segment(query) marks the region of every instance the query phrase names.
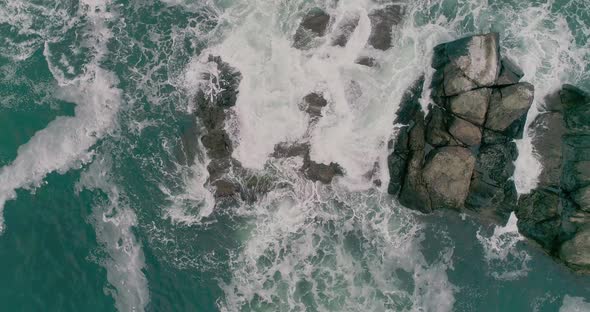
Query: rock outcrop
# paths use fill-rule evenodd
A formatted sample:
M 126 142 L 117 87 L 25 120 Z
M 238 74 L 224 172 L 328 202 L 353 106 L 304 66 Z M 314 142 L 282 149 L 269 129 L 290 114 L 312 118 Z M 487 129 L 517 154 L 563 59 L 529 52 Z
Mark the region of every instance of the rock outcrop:
M 308 11 L 303 18 L 293 38 L 293 47 L 303 50 L 311 48 L 315 40 L 326 35 L 331 18 L 326 12 L 319 8 L 315 8 Z
M 392 35 L 393 27 L 401 23 L 403 15 L 403 9 L 401 5 L 397 4 L 390 4 L 374 10 L 369 13 L 369 17 L 371 24 L 371 32 L 368 41 L 369 45 L 378 50 L 386 50 L 392 47 Z
M 519 231 L 537 242 L 553 255 L 557 256 L 574 269 L 590 272 L 590 199 L 590 96 L 573 86 L 565 85 L 559 92 L 546 98 L 543 110 L 530 125 L 535 135 L 533 141 L 534 149 L 543 167 L 539 177 L 538 187 L 529 194 L 522 196 L 517 209 Z
M 442 208 L 465 209 L 492 221 L 504 223 L 512 211 L 517 214 L 519 231 L 576 270 L 590 273 L 590 95 L 570 85 L 564 85 L 560 91 L 547 97 L 540 113 L 530 125 L 534 134 L 532 143 L 542 165 L 538 186 L 535 190 L 518 198 L 512 177 L 515 169 L 514 165 L 518 152 L 514 140 L 522 137 L 527 114 L 534 97 L 534 87 L 529 83 L 520 81 L 524 74 L 513 62 L 500 57 L 498 35 L 493 33 L 464 38 L 436 46 L 432 64 L 436 71 L 432 80 L 432 103 L 425 118 L 418 101 L 422 88 L 423 78 L 406 92 L 395 122 L 400 125 L 388 159 L 390 175 L 389 192 L 399 198 L 399 202 L 409 208 L 427 212 Z
M 424 118 L 419 102 L 423 81 L 418 81 L 407 93 L 402 100 L 396 123 L 402 125 L 389 158 L 390 179 L 389 192 L 398 196 L 402 205 L 425 212 L 443 208 L 462 209 L 466 208 L 496 219 L 507 220 L 516 200 L 516 189 L 511 178 L 514 171 L 513 161 L 517 158 L 516 145 L 511 141 L 521 137 L 527 111 L 532 103 L 534 92 L 532 85 L 517 81 L 523 76 L 513 63 L 501 61 L 497 34 L 492 33 L 464 38 L 437 46 L 432 64 L 436 71 L 431 85 L 434 103 L 429 108 L 428 115 Z M 502 85 L 496 82 L 502 77 Z

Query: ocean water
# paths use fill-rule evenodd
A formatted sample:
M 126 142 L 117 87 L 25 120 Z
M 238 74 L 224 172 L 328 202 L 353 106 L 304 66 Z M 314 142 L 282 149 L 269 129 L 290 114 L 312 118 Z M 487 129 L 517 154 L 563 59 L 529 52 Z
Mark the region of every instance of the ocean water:
M 382 187 L 375 187 L 365 174 L 375 168 L 375 176 L 387 182 L 387 143 L 395 134 L 393 119 L 403 92 L 420 74 L 432 75 L 429 62 L 434 45 L 474 33 L 499 31 L 504 53 L 514 59 L 537 89 L 534 107 L 565 82 L 590 90 L 590 3 L 586 0 L 402 0 L 408 16 L 395 30 L 394 47 L 384 52 L 365 47 L 371 27 L 366 13 L 385 1 L 353 0 L 328 1 L 314 0 L 0 0 L 0 311 L 590 311 L 590 277 L 576 275 L 518 234 L 514 217 L 504 226 L 488 225 L 456 212 L 441 211 L 431 215 L 421 215 L 398 206 Z M 215 206 L 211 191 L 203 185 L 207 178 L 207 162 L 195 129 L 193 97 L 200 88 L 210 87 L 201 74 L 213 70 L 206 61 L 209 55 L 219 55 L 243 74 L 239 97 L 226 125 L 234 146 L 233 156 L 249 169 L 272 177 L 282 184 L 255 203 L 229 207 Z M 291 48 L 291 39 L 303 14 L 312 7 L 320 7 L 337 19 L 357 11 L 360 23 L 346 47 L 319 46 L 304 52 Z M 318 162 L 338 162 L 347 172 L 328 186 L 310 182 L 298 175 L 299 159 L 272 159 L 268 157 L 276 143 L 304 138 L 310 141 L 312 159 Z M 521 194 L 534 187 L 539 169 L 527 138 L 518 142 L 520 153 L 514 178 Z M 309 129 L 307 116 L 297 106 L 303 96 L 316 89 L 330 95 L 324 118 Z M 380 66 L 371 69 L 353 63 L 358 56 L 373 56 Z M 194 162 L 183 161 L 183 145 L 197 146 Z M 529 122 L 537 112 L 531 109 Z

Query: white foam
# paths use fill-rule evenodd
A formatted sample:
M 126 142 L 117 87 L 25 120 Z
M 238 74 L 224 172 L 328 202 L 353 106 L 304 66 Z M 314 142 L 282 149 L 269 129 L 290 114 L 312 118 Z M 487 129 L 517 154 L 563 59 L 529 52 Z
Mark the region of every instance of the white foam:
M 109 200 L 105 203 L 97 203 L 93 208 L 91 220 L 96 232 L 98 241 L 107 253 L 109 258 L 99 259 L 99 263 L 107 270 L 107 280 L 115 289 L 104 289 L 114 297 L 117 311 L 143 311 L 149 302 L 148 282 L 142 270 L 145 266 L 145 258 L 141 246 L 133 233 L 133 227 L 137 226 L 137 218 L 134 212 L 128 205 L 127 200 L 110 178 L 110 160 L 101 158 L 94 161 L 83 173 L 77 186 L 78 192 L 84 189 L 100 191 L 105 193 Z
M 567 295 L 565 295 L 562 306 L 560 307 L 559 312 L 585 312 L 590 311 L 590 303 L 585 300 L 587 299 L 580 297 L 574 297 Z
M 528 263 L 531 258 L 526 251 L 525 251 L 517 244 L 525 239 L 518 231 L 516 215 L 512 212 L 506 225 L 504 226 L 495 226 L 492 236 L 487 237 L 480 228 L 477 233 L 476 236 L 484 250 L 484 256 L 487 263 L 490 275 L 499 280 L 514 280 L 526 276 L 530 270 Z

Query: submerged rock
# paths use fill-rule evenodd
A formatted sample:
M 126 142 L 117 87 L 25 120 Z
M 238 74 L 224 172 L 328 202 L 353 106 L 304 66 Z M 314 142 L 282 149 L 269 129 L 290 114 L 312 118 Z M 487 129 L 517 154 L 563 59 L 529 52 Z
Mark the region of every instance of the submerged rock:
M 368 14 L 371 22 L 371 31 L 368 42 L 373 48 L 380 50 L 386 50 L 392 47 L 392 35 L 393 27 L 401 23 L 403 15 L 402 7 L 397 4 L 393 4 L 374 10 Z
M 349 42 L 350 37 L 357 27 L 361 16 L 357 13 L 349 13 L 343 17 L 335 27 L 336 28 L 332 36 L 332 45 L 344 47 Z
M 373 67 L 376 65 L 376 61 L 374 58 L 366 56 L 362 57 L 360 57 L 354 62 L 357 64 L 369 67 Z
M 330 22 L 330 16 L 322 10 L 318 8 L 315 8 L 307 12 L 307 13 L 303 18 L 294 36 L 293 41 L 293 47 L 300 49 L 309 49 L 313 40 L 319 37 L 322 37 L 326 34 L 328 26 Z
M 323 108 L 327 105 L 327 101 L 324 99 L 323 95 L 314 92 L 307 95 L 303 98 L 303 102 L 304 110 L 312 117 L 321 117 L 322 115 L 321 113 Z

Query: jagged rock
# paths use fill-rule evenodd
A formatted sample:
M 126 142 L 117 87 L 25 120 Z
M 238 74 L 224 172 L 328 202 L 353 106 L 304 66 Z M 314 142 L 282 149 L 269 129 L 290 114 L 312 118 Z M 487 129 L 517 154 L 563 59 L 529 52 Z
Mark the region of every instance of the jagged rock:
M 321 94 L 317 93 L 314 92 L 307 95 L 303 98 L 303 103 L 305 111 L 313 117 L 320 117 L 322 116 L 321 112 L 323 107 L 327 106 L 327 102 Z
M 315 8 L 307 12 L 307 13 L 303 18 L 294 36 L 293 41 L 293 47 L 300 49 L 308 49 L 315 38 L 319 37 L 323 37 L 326 33 L 328 26 L 330 22 L 330 16 L 322 10 L 318 8 Z
M 449 133 L 457 140 L 465 145 L 470 146 L 475 146 L 480 145 L 482 137 L 481 129 L 473 124 L 460 118 L 454 117 L 451 122 L 449 126 Z
M 405 92 L 402 97 L 400 106 L 396 114 L 396 119 L 394 120 L 394 124 L 398 124 L 407 125 L 416 118 L 416 114 L 421 110 L 421 106 L 419 100 L 423 90 L 424 76 L 422 76 L 414 82 Z
M 492 144 L 503 144 L 508 142 L 512 140 L 512 138 L 501 133 L 491 130 L 483 128 L 482 141 L 482 143 L 487 145 Z
M 537 189 L 528 194 L 522 195 L 518 203 L 518 208 L 515 213 L 518 219 L 518 224 L 519 232 L 526 236 L 531 238 L 536 241 L 547 250 L 554 251 L 558 244 L 558 240 L 561 224 L 561 217 L 559 213 L 561 205 L 561 200 L 558 194 L 541 189 Z
M 285 158 L 298 156 L 302 157 L 306 157 L 310 153 L 310 148 L 308 143 L 287 143 L 286 142 L 275 145 L 274 150 L 272 156 L 276 158 Z
M 449 98 L 449 110 L 454 114 L 468 121 L 480 126 L 484 124 L 486 114 L 490 100 L 492 91 L 490 88 L 481 88 L 474 90 L 465 92 L 453 97 Z
M 568 192 L 576 191 L 576 189 L 590 185 L 590 135 L 574 135 L 568 134 L 563 137 L 563 173 L 561 179 L 561 187 Z
M 516 122 L 520 122 L 521 118 L 526 115 L 532 103 L 534 96 L 534 86 L 529 83 L 521 83 L 497 89 L 493 91 L 491 100 L 489 105 L 485 127 L 492 130 L 502 132 L 507 130 Z
M 388 157 L 388 166 L 390 177 L 390 181 L 388 187 L 388 193 L 394 195 L 398 195 L 402 187 L 406 175 L 406 171 L 409 154 L 409 148 L 408 144 L 409 134 L 409 126 L 404 126 L 399 131 L 393 147 L 393 151 Z
M 332 162 L 329 165 L 318 163 L 311 161 L 307 161 L 302 169 L 305 177 L 312 181 L 317 181 L 321 182 L 325 184 L 329 184 L 336 175 L 342 175 L 343 171 L 341 167 L 337 164 Z
M 357 13 L 351 13 L 344 16 L 341 20 L 336 26 L 336 29 L 332 37 L 332 46 L 339 46 L 344 47 L 348 42 L 352 34 L 355 30 L 358 25 L 361 16 Z
M 402 7 L 397 4 L 392 4 L 379 9 L 374 10 L 368 14 L 371 22 L 371 32 L 368 41 L 369 44 L 376 49 L 386 50 L 392 47 L 392 32 L 393 26 L 400 24 L 402 20 Z
M 431 146 L 439 147 L 459 144 L 455 139 L 448 131 L 448 121 L 449 117 L 447 113 L 441 108 L 435 105 L 430 107 L 429 115 L 426 118 L 427 123 L 426 132 L 426 140 Z
M 565 133 L 565 125 L 562 114 L 558 112 L 547 112 L 537 116 L 530 126 L 534 134 L 532 141 L 534 152 L 539 156 L 539 160 L 542 165 L 542 170 L 538 177 L 539 181 L 539 186 L 544 187 L 559 187 L 560 183 L 560 178 L 562 174 L 562 164 L 563 160 L 562 149 L 562 137 Z
M 203 145 L 206 149 L 209 156 L 211 158 L 217 159 L 231 156 L 232 150 L 232 146 L 229 137 L 225 131 L 219 129 L 215 129 L 210 131 L 201 137 L 201 141 Z
M 430 151 L 423 169 L 423 177 L 429 194 L 433 209 L 442 208 L 453 208 L 458 209 L 463 206 L 468 194 L 471 178 L 475 164 L 475 158 L 469 149 L 458 147 L 443 147 Z
M 502 223 L 508 220 L 510 212 L 514 210 L 517 197 L 516 189 L 514 183 L 511 179 L 515 169 L 514 162 L 518 155 L 516 144 L 512 142 L 501 144 L 485 145 L 480 148 L 471 182 L 469 194 L 465 206 L 468 208 L 476 211 L 487 217 L 498 220 Z
M 487 34 L 471 36 L 440 45 L 435 48 L 432 65 L 433 68 L 444 71 L 444 92 L 446 96 L 451 96 L 480 87 L 486 87 L 493 86 L 496 82 L 500 70 L 499 51 L 499 36 L 496 32 Z
M 222 179 L 213 182 L 212 184 L 215 188 L 214 196 L 217 198 L 230 197 L 238 193 L 239 191 L 238 186 L 235 184 L 229 181 Z
M 590 270 L 590 227 L 579 232 L 571 239 L 565 242 L 561 247 L 559 253 L 560 257 L 569 265 L 576 269 L 586 271 Z
M 357 64 L 369 67 L 373 67 L 376 65 L 376 61 L 373 57 L 363 56 L 364 57 L 360 57 L 354 62 Z
M 496 85 L 501 86 L 510 85 L 518 83 L 524 75 L 522 71 L 514 62 L 507 58 L 503 58 L 501 61 L 501 67 L 498 79 L 497 80 Z

